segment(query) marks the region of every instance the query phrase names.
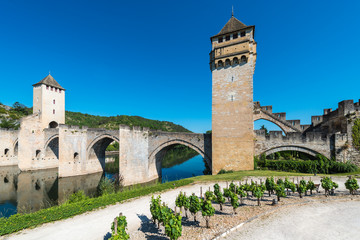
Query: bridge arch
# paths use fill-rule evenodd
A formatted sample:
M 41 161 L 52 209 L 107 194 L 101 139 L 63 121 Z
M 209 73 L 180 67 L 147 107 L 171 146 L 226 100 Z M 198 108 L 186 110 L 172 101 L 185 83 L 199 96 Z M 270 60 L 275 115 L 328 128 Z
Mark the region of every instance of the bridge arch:
M 181 145 L 186 146 L 194 150 L 202 156 L 208 166 L 211 166 L 211 159 L 204 151 L 204 150 L 190 142 L 186 141 L 182 139 L 173 139 L 162 143 L 155 148 L 149 155 L 149 171 L 152 175 L 156 175 L 161 178 L 161 166 L 162 160 L 164 157 L 168 149 L 176 145 Z
M 14 156 L 18 156 L 18 139 L 16 139 L 13 144 L 13 146 L 14 152 L 13 150 Z
M 105 152 L 108 145 L 115 141 L 119 143 L 119 138 L 115 136 L 108 134 L 102 134 L 91 141 L 87 148 L 86 155 L 87 153 L 87 158 L 88 162 L 91 162 L 92 168 L 96 168 L 96 171 L 100 171 L 105 169 Z M 74 158 L 75 160 L 75 156 L 74 154 Z
M 293 145 L 285 145 L 283 146 L 279 146 L 268 149 L 260 153 L 259 156 L 263 154 L 267 155 L 266 156 L 277 152 L 286 151 L 296 151 L 308 154 L 315 157 L 319 154 L 324 156 L 328 158 L 330 158 L 330 156 L 326 156 L 328 155 L 320 152 L 306 147 Z
M 45 159 L 59 159 L 59 135 L 57 134 L 49 138 L 45 144 L 44 150 L 45 149 L 44 155 Z
M 270 119 L 263 117 L 255 117 L 254 115 L 254 122 L 260 120 L 264 120 L 270 122 L 274 124 L 278 127 L 283 131 L 286 136 L 288 133 L 287 129 L 280 123 L 271 119 Z

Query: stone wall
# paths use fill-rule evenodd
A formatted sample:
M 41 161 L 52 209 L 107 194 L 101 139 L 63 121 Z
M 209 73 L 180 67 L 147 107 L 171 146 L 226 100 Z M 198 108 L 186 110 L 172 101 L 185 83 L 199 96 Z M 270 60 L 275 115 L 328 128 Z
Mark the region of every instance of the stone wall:
M 18 163 L 18 136 L 19 132 L 18 130 L 14 130 L 0 129 L 0 166 L 4 166 L 17 165 Z
M 331 157 L 330 145 L 331 143 L 330 136 L 323 138 L 321 133 L 307 133 L 305 136 L 300 133 L 289 133 L 285 136 L 283 136 L 281 131 L 270 131 L 267 137 L 264 130 L 257 130 L 255 139 L 255 155 L 267 154 L 266 155 L 280 151 L 298 151 L 306 153 L 315 157 L 317 154 L 321 154 L 329 158 Z
M 19 168 L 23 171 L 34 170 L 41 169 L 54 168 L 58 167 L 58 158 L 54 155 L 46 155 L 46 149 L 48 146 L 49 135 L 55 133 L 46 129 L 42 128 L 40 114 L 37 113 L 21 119 L 20 126 L 19 135 L 18 145 L 19 143 L 19 151 L 18 155 L 19 163 Z
M 121 125 L 119 129 L 119 143 L 120 147 L 119 152 L 119 167 L 120 175 L 124 178 L 123 183 L 124 185 L 128 185 L 147 182 L 157 178 L 157 174 L 155 174 L 154 170 L 149 168 L 149 163 L 148 159 L 149 153 L 149 129 L 142 129 L 139 127 L 135 127 L 132 129 L 127 126 Z
M 212 166 L 213 174 L 218 173 L 221 169 L 228 170 L 248 170 L 253 169 L 253 164 L 254 148 L 253 141 L 254 137 L 253 132 L 253 76 L 255 63 L 250 55 L 248 63 L 216 69 L 213 69 L 212 74 L 213 83 L 212 88 L 213 95 L 212 100 Z

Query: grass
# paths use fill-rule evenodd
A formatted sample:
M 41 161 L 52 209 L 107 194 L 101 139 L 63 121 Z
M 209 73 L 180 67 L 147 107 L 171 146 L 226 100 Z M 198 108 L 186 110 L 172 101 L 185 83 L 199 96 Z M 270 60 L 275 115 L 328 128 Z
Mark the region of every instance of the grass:
M 13 215 L 8 218 L 0 218 L 0 236 L 16 232 L 28 228 L 35 227 L 44 223 L 51 222 L 72 217 L 83 213 L 125 201 L 131 199 L 156 193 L 199 182 L 241 180 L 245 177 L 254 176 L 261 176 L 265 177 L 270 176 L 278 177 L 283 176 L 313 176 L 313 174 L 309 174 L 289 172 L 274 171 L 266 170 L 254 170 L 252 171 L 241 171 L 216 175 L 204 175 L 161 184 L 157 183 L 149 186 L 144 186 L 138 185 L 124 189 L 124 191 L 105 195 L 100 197 L 87 199 L 76 203 L 69 203 L 44 209 L 33 213 L 25 214 L 17 214 Z M 333 176 L 344 176 L 360 174 L 360 171 L 352 173 L 330 174 Z M 322 176 L 325 174 L 318 174 L 318 176 Z
M 275 176 L 313 176 L 313 174 L 298 173 L 290 172 L 275 171 L 267 170 L 254 170 L 250 171 L 240 171 L 229 173 L 214 175 L 205 175 L 189 178 L 197 182 L 218 181 L 242 180 L 244 177 L 253 176 L 262 176 L 266 177 L 271 176 L 277 177 Z

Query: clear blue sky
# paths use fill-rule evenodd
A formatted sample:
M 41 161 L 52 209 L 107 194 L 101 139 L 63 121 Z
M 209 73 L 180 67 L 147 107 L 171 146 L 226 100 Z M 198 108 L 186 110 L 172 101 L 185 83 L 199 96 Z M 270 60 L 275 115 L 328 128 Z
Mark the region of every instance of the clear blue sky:
M 303 123 L 310 123 L 310 116 L 322 114 L 322 108 L 336 108 L 339 101 L 360 98 L 360 43 L 360 1 L 228 1 L 195 1 L 191 0 L 181 1 L 88 1 L 36 1 L 1 0 L 0 5 L 0 77 L 1 81 L 0 102 L 10 105 L 16 101 L 32 106 L 32 85 L 46 76 L 50 70 L 54 78 L 66 89 L 66 109 L 97 115 L 137 115 L 152 119 L 173 121 L 199 133 L 211 129 L 211 73 L 209 69 L 210 36 L 217 34 L 231 16 L 231 5 L 235 10 L 235 16 L 247 25 L 256 25 L 255 37 L 258 44 L 258 55 L 254 79 L 254 99 L 264 105 L 272 105 L 275 112 L 287 112 L 288 119 L 301 119 Z

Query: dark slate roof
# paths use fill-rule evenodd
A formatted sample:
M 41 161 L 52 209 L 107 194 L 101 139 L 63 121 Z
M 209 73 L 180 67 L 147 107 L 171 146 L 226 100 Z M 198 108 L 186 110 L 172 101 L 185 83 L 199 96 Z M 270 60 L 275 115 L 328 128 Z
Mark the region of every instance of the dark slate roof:
M 237 19 L 233 16 L 230 19 L 221 30 L 218 34 L 214 36 L 225 35 L 225 34 L 237 31 L 241 29 L 243 29 L 249 27 Z
M 43 84 L 53 87 L 64 90 L 66 90 L 62 87 L 61 87 L 59 83 L 49 74 L 48 76 L 47 76 L 39 82 L 33 85 L 33 86 L 37 86 Z

